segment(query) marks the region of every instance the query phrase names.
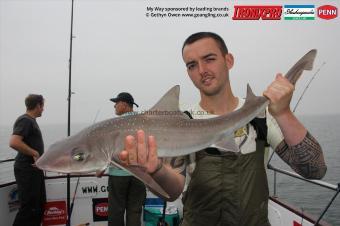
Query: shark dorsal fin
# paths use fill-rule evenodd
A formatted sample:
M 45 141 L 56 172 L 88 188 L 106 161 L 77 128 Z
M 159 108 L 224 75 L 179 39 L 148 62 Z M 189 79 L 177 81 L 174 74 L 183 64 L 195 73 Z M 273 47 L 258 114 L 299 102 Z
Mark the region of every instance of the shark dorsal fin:
M 163 96 L 150 110 L 151 111 L 179 111 L 179 95 L 180 87 L 181 86 L 177 85 L 173 87 L 165 94 Z
M 248 83 L 247 85 L 247 90 L 246 99 L 252 99 L 256 97 L 252 90 L 252 89 Z

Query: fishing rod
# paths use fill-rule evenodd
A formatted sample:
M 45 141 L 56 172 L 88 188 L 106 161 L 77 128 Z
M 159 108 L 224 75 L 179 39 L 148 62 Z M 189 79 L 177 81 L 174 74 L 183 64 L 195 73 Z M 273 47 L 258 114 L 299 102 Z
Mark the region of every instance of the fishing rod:
M 314 74 L 307 84 L 299 98 L 293 110 L 293 112 L 295 112 L 304 95 L 310 86 L 310 85 L 315 78 L 319 73 L 321 69 L 326 63 L 327 62 L 323 62 L 322 64 Z M 340 192 L 340 183 L 338 183 L 336 191 L 330 201 L 324 209 L 318 218 L 314 225 L 315 226 L 319 225 L 319 223 L 334 201 Z M 267 164 L 267 167 L 273 169 L 271 165 L 270 164 L 271 161 L 275 152 L 274 150 L 271 155 Z M 276 193 L 276 186 L 274 186 L 274 196 Z M 276 184 L 276 176 L 274 176 L 274 184 Z M 275 173 L 274 175 L 276 175 Z M 276 171 L 275 172 L 276 174 Z
M 71 132 L 70 126 L 71 122 L 71 97 L 74 92 L 72 92 L 72 85 L 71 87 L 72 81 L 72 60 L 73 40 L 74 36 L 73 35 L 73 24 L 74 0 L 72 0 L 71 3 L 71 23 L 70 38 L 70 42 L 69 63 L 69 78 L 68 95 L 68 99 L 67 97 L 68 103 L 68 111 L 67 136 L 70 136 Z M 73 210 L 76 195 L 79 183 L 79 177 L 78 177 L 74 194 L 72 199 L 72 203 L 71 204 L 71 199 L 70 192 L 71 194 L 70 187 L 70 174 L 67 174 L 67 205 L 68 215 L 67 224 L 65 225 L 70 226 L 71 224 L 71 218 Z M 98 109 L 94 122 L 95 122 L 98 116 L 99 112 L 99 110 Z
M 337 191 L 336 192 L 322 212 L 317 220 L 314 225 L 315 226 L 319 225 L 319 223 L 332 204 L 335 199 L 340 192 L 340 183 L 338 183 Z M 323 63 L 314 74 L 307 84 L 299 98 L 293 110 L 293 112 L 295 112 L 297 108 L 305 93 L 309 87 L 311 83 L 317 75 L 321 69 L 326 63 L 327 62 L 323 62 Z M 274 153 L 273 151 L 273 153 L 271 156 L 269 161 L 270 161 Z
M 299 98 L 294 108 L 293 109 L 294 114 L 296 110 L 304 95 L 310 86 L 310 85 L 314 79 L 319 73 L 321 69 L 326 63 L 327 62 L 323 62 L 322 64 L 317 70 L 307 84 Z M 275 152 L 274 150 L 269 158 L 269 160 L 267 164 L 269 165 L 271 160 L 272 160 L 273 156 Z
M 299 98 L 293 110 L 293 112 L 295 112 L 297 108 L 305 93 L 309 87 L 311 83 L 318 74 L 323 66 L 327 63 L 325 62 L 322 63 L 322 64 L 314 74 L 307 84 Z
M 76 187 L 73 194 L 72 201 L 70 205 L 70 216 L 71 216 L 73 209 L 75 201 L 75 196 L 76 198 L 78 188 L 80 181 L 80 177 L 78 177 L 77 180 Z M 95 118 L 93 122 L 93 124 L 95 123 L 100 112 L 100 110 L 99 108 L 96 114 Z
M 74 0 L 72 0 L 71 3 L 71 24 L 70 39 L 70 43 L 69 62 L 69 76 L 68 95 L 68 99 L 67 97 L 68 105 L 68 112 L 67 131 L 67 136 L 70 136 L 71 131 L 70 127 L 71 119 L 71 95 L 73 94 L 72 91 L 71 86 L 72 76 L 72 54 L 73 34 L 73 16 Z M 67 224 L 65 225 L 70 226 L 71 224 L 71 219 L 72 209 L 70 203 L 70 174 L 67 174 L 67 205 L 68 215 Z

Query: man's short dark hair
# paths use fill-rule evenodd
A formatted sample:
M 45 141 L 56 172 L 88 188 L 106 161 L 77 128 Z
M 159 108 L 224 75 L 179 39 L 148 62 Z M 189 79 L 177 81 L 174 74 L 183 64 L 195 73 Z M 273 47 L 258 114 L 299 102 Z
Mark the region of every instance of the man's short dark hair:
M 44 103 L 44 99 L 42 95 L 36 94 L 30 94 L 25 98 L 25 102 L 26 108 L 27 110 L 31 110 L 35 108 L 38 104 L 41 105 L 45 104 Z
M 229 54 L 228 53 L 228 49 L 224 41 L 220 36 L 215 33 L 211 32 L 199 32 L 191 35 L 184 41 L 182 48 L 182 53 L 183 55 L 183 50 L 185 46 L 193 43 L 201 39 L 206 38 L 211 38 L 215 40 L 219 47 L 223 55 Z

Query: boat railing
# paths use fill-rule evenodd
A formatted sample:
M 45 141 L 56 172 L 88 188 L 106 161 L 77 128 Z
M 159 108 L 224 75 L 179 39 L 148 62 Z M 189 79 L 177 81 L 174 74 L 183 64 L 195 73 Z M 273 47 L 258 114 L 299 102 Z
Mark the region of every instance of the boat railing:
M 8 159 L 0 160 L 0 164 L 7 162 L 10 162 L 15 160 L 11 158 L 12 159 Z
M 315 180 L 307 179 L 297 174 L 297 173 L 286 170 L 273 166 L 269 161 L 267 165 L 268 169 L 273 171 L 274 172 L 273 181 L 273 196 L 277 198 L 277 173 L 282 174 L 303 181 L 320 186 L 321 187 L 331 190 L 335 192 L 331 199 L 326 206 L 318 218 L 318 219 L 315 224 L 316 225 L 317 225 L 328 210 L 337 196 L 340 192 L 340 182 L 336 185 L 323 181 L 319 180 Z M 63 175 L 56 175 L 50 176 L 52 175 L 46 175 L 45 178 L 48 179 L 66 178 L 66 174 L 61 174 Z M 71 175 L 69 176 L 73 178 L 76 177 L 96 177 L 96 175 L 94 174 L 83 174 L 79 175 Z M 11 182 L 0 184 L 0 187 L 2 187 L 10 185 L 15 183 L 15 181 L 11 181 Z M 14 161 L 14 159 L 7 159 L 3 160 L 0 160 L 0 165 L 3 163 Z M 107 177 L 107 174 L 102 175 Z
M 277 175 L 278 173 L 283 174 L 296 179 L 303 181 L 323 187 L 336 192 L 333 195 L 328 203 L 318 218 L 315 224 L 313 225 L 318 225 L 321 220 L 328 210 L 337 196 L 340 192 L 340 182 L 336 185 L 323 181 L 319 180 L 315 180 L 307 179 L 297 174 L 297 173 L 286 170 L 273 166 L 269 161 L 267 165 L 268 170 L 273 170 L 274 174 L 273 183 L 273 194 L 275 198 L 277 195 Z
M 12 176 L 9 176 L 9 178 L 7 178 L 4 180 L 0 180 L 0 188 L 1 188 L 5 187 L 10 186 L 16 183 Z M 15 160 L 12 158 L 7 158 L 9 159 L 4 159 L 0 160 L 0 167 L 4 166 L 4 164 L 6 168 L 6 163 L 12 162 Z M 7 177 L 7 172 L 4 172 L 4 176 L 6 174 Z M 0 179 L 4 179 L 2 178 L 0 178 Z
M 275 197 L 277 194 L 277 173 L 280 173 L 297 179 L 311 183 L 334 191 L 335 191 L 337 195 L 340 191 L 340 182 L 336 185 L 323 181 L 319 180 L 315 180 L 307 179 L 297 174 L 297 173 L 286 170 L 273 166 L 269 161 L 267 165 L 267 169 L 273 170 L 274 174 L 273 187 L 273 192 Z M 80 175 L 71 175 L 71 177 L 91 177 L 96 175 L 94 174 L 84 174 Z M 66 175 L 61 175 L 57 176 L 46 176 L 47 179 L 59 178 L 66 177 Z M 14 161 L 13 157 L 12 159 L 8 159 L 0 160 L 0 164 Z M 103 176 L 107 176 L 105 173 Z
M 67 176 L 67 174 L 63 174 L 53 173 L 49 174 L 45 172 L 45 179 L 55 179 L 66 178 Z M 85 174 L 71 174 L 70 177 L 73 178 L 91 177 L 97 177 L 95 173 L 87 173 Z M 0 160 L 0 167 L 2 163 L 12 162 L 16 159 L 3 159 L 5 160 Z M 9 181 L 8 183 L 4 183 L 0 184 L 0 187 L 2 187 L 10 185 L 15 183 L 14 179 L 13 181 Z M 109 176 L 106 173 L 102 175 L 102 177 Z

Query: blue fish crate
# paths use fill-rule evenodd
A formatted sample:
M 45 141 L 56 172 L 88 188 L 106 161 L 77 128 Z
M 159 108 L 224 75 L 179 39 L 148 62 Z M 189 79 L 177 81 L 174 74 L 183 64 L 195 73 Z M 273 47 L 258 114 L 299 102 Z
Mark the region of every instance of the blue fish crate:
M 143 216 L 144 224 L 146 226 L 157 226 L 161 219 L 163 214 L 163 200 L 159 198 L 147 198 L 145 202 L 144 208 L 144 212 Z M 176 207 L 170 206 L 166 208 L 165 220 L 169 226 L 178 226 L 179 224 L 179 215 L 178 210 Z

